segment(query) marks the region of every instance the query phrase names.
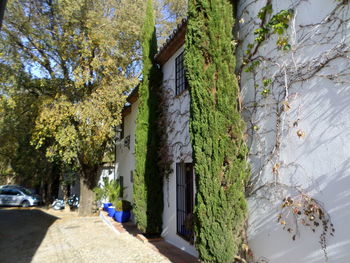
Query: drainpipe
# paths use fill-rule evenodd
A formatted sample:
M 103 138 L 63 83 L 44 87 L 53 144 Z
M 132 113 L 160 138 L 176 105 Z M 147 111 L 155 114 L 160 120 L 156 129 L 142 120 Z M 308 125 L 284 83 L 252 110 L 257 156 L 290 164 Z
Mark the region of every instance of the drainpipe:
M 8 0 L 0 0 L 0 30 L 2 26 L 2 22 L 4 14 L 7 1 Z

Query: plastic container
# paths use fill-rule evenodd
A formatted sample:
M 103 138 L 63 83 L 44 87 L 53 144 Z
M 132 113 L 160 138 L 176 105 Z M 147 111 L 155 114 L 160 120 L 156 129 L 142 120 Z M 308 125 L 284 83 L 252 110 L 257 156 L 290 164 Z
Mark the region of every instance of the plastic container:
M 111 206 L 109 207 L 108 208 L 108 216 L 109 216 L 113 218 L 115 213 L 115 208 Z
M 114 215 L 114 219 L 118 222 L 122 223 L 127 222 L 130 220 L 131 212 L 129 211 L 115 211 Z
M 108 211 L 108 207 L 113 205 L 111 204 L 113 203 L 103 203 L 103 209 L 104 211 Z

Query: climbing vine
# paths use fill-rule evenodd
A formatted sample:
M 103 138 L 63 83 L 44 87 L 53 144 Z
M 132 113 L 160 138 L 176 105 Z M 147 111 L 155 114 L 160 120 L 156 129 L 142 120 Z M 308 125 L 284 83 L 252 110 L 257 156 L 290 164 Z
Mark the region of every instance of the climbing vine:
M 163 178 L 163 181 L 166 185 L 166 190 L 165 197 L 167 206 L 170 207 L 169 190 L 169 178 L 173 171 L 172 167 L 173 161 L 173 150 L 171 142 L 174 143 L 173 141 L 168 138 L 172 136 L 172 132 L 168 127 L 175 127 L 174 123 L 171 119 L 172 115 L 170 110 L 173 102 L 174 96 L 171 96 L 171 88 L 169 89 L 165 83 L 164 83 L 159 90 L 158 99 L 159 97 L 159 103 L 158 108 L 159 112 L 157 124 L 159 137 L 159 147 L 157 155 L 158 155 L 158 167 L 159 171 Z
M 300 235 L 300 225 L 310 228 L 311 231 L 315 233 L 318 232 L 318 228 L 321 228 L 320 240 L 320 244 L 325 256 L 326 260 L 328 260 L 328 257 L 326 249 L 327 247 L 327 236 L 334 236 L 335 229 L 330 217 L 321 203 L 315 199 L 304 193 L 300 192 L 295 196 L 289 196 L 283 199 L 280 211 L 278 215 L 277 222 L 283 226 L 283 229 L 290 233 L 292 236 L 292 240 L 295 241 L 297 236 Z
M 254 32 L 255 38 L 253 43 L 249 43 L 245 51 L 246 56 L 243 60 L 243 65 L 247 65 L 244 70 L 246 72 L 252 72 L 260 63 L 259 59 L 254 60 L 252 58 L 256 53 L 263 42 L 274 35 L 278 35 L 276 43 L 277 48 L 285 51 L 290 50 L 291 46 L 289 43 L 289 38 L 287 32 L 286 32 L 289 26 L 289 23 L 292 18 L 294 13 L 293 9 L 286 10 L 282 10 L 272 16 L 273 10 L 271 1 L 269 1 L 264 7 L 260 9 L 257 16 L 260 20 L 259 26 Z
M 317 156 L 313 156 L 311 150 L 306 156 L 302 153 L 315 141 L 318 131 L 310 127 L 310 109 L 316 101 L 310 99 L 311 95 L 320 99 L 314 87 L 318 87 L 317 92 L 342 90 L 344 86 L 349 85 L 350 65 L 346 26 L 350 19 L 348 1 L 330 1 L 326 12 L 310 22 L 304 22 L 312 19 L 299 16 L 306 8 L 310 8 L 305 1 L 298 0 L 292 2 L 282 1 L 277 4 L 267 0 L 264 6 L 252 16 L 252 11 L 258 2 L 260 5 L 263 1 L 251 0 L 241 2 L 238 9 L 238 24 L 237 29 L 239 33 L 237 41 L 238 64 L 236 70 L 243 94 L 242 103 L 243 114 L 248 125 L 249 157 L 252 167 L 252 175 L 247 186 L 247 194 L 254 204 L 259 204 L 256 210 L 268 207 L 273 211 L 278 208 L 276 219 L 283 229 L 290 233 L 293 241 L 302 238 L 301 230 L 309 228 L 316 233 L 326 260 L 328 259 L 327 246 L 335 232 L 335 227 L 332 222 L 331 215 L 327 213 L 327 205 L 319 201 L 320 193 L 314 189 L 319 187 L 319 179 L 309 167 L 308 161 L 315 162 Z M 323 105 L 314 105 L 322 110 Z M 284 9 L 275 10 L 277 5 Z M 329 135 L 325 132 L 318 137 Z M 252 214 L 256 216 L 257 212 L 253 209 Z M 304 156 L 302 159 L 293 156 Z M 315 149 L 324 145 L 318 145 Z

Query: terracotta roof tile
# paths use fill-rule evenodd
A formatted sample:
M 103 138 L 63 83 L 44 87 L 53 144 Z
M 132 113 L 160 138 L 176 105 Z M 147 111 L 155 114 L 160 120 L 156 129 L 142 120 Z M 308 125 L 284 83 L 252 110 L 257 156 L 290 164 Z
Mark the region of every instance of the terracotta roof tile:
M 185 32 L 187 24 L 187 18 L 184 18 L 177 26 L 169 36 L 166 40 L 162 47 L 161 46 L 158 52 L 155 56 L 155 60 L 161 65 L 165 63 L 170 57 L 184 42 Z

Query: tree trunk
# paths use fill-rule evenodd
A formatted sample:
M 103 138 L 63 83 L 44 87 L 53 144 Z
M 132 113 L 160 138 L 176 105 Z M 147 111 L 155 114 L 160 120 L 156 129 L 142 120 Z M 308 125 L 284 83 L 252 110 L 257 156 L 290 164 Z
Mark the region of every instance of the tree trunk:
M 65 209 L 64 210 L 65 212 L 69 212 L 70 210 L 68 203 L 69 195 L 69 190 L 70 184 L 64 184 L 63 187 L 63 195 L 64 195 L 63 197 L 65 205 Z
M 87 216 L 96 215 L 97 211 L 97 209 L 95 199 L 95 195 L 93 191 L 93 189 L 97 186 L 98 178 L 98 166 L 93 167 L 85 168 L 80 177 L 80 199 L 79 210 L 78 212 L 79 216 Z
M 92 190 L 92 188 L 91 190 L 85 180 L 81 175 L 80 180 L 80 199 L 79 212 L 79 216 L 87 216 L 93 214 L 93 200 L 94 194 Z
M 41 188 L 42 198 L 45 205 L 49 205 L 51 204 L 53 200 L 52 191 L 53 174 L 52 173 L 46 178 L 42 178 L 41 184 Z
M 54 164 L 47 175 L 48 176 L 42 177 L 41 182 L 41 192 L 42 198 L 45 205 L 50 205 L 56 197 L 57 199 L 58 197 L 58 191 L 60 178 L 59 180 L 59 174 L 56 166 Z

